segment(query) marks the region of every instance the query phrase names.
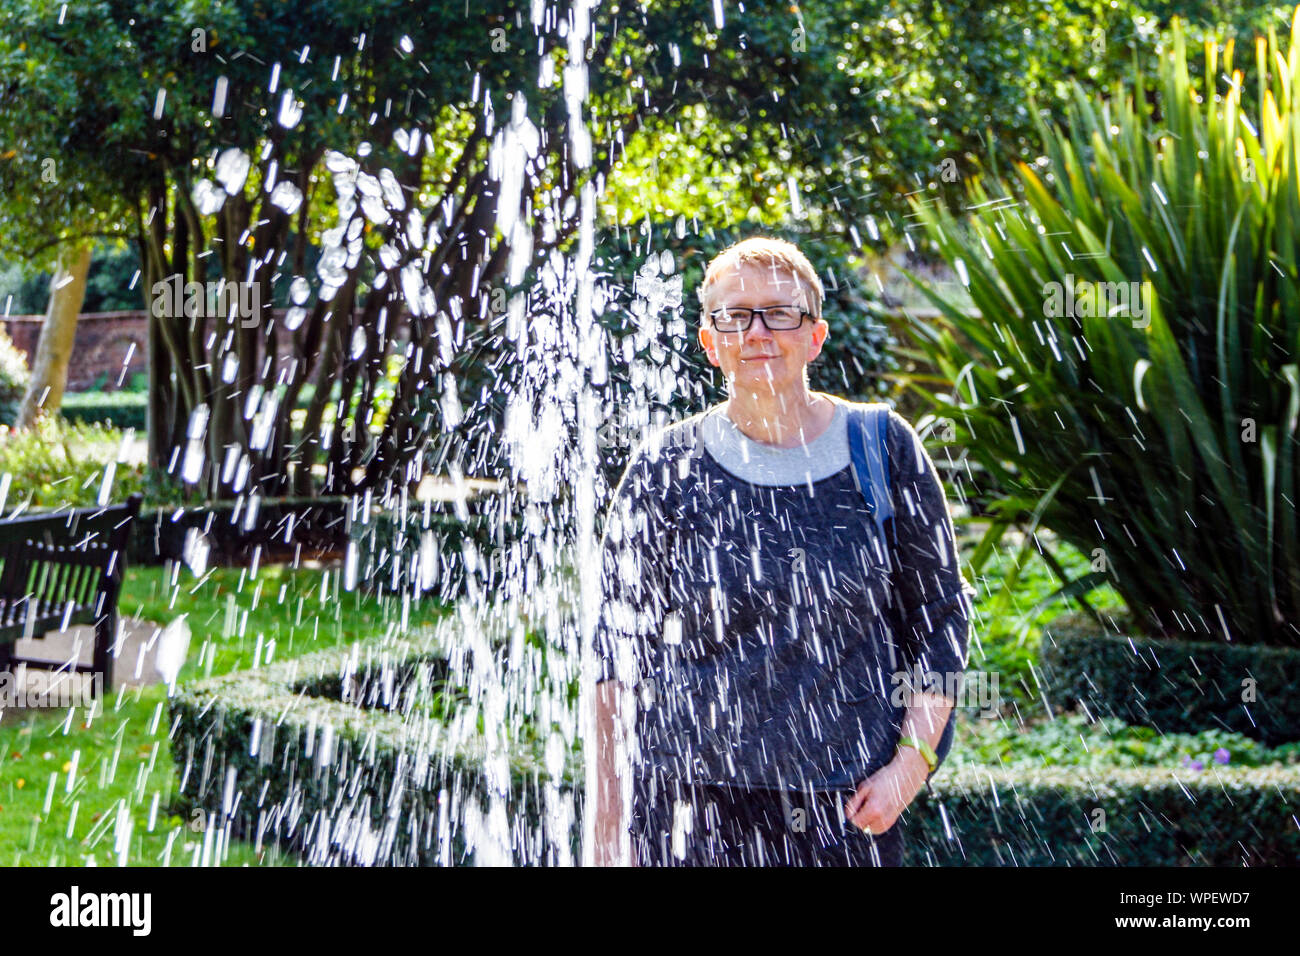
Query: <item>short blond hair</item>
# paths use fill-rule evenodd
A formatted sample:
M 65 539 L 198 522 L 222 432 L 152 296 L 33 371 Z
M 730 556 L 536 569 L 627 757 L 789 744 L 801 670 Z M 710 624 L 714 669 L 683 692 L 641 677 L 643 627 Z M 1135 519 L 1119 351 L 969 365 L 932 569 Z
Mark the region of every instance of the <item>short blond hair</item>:
M 810 261 L 793 243 L 775 237 L 755 236 L 735 243 L 714 257 L 708 265 L 698 291 L 702 311 L 707 319 L 712 290 L 715 284 L 725 276 L 747 265 L 774 266 L 788 272 L 810 289 L 809 309 L 815 319 L 821 319 L 824 287 Z

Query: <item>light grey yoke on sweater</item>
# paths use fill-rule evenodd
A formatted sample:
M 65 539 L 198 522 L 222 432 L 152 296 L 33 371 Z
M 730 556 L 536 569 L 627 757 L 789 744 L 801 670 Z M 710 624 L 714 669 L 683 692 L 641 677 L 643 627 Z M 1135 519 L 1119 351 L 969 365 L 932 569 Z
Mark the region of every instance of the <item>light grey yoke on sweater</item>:
M 829 477 L 850 465 L 850 454 L 847 435 L 847 415 L 844 401 L 835 396 L 827 396 L 835 402 L 835 412 L 829 426 L 811 442 L 791 447 L 779 447 L 754 441 L 744 434 L 725 411 L 726 404 L 715 405 L 701 420 L 701 438 L 708 452 L 729 472 L 753 484 L 771 486 L 797 486 Z

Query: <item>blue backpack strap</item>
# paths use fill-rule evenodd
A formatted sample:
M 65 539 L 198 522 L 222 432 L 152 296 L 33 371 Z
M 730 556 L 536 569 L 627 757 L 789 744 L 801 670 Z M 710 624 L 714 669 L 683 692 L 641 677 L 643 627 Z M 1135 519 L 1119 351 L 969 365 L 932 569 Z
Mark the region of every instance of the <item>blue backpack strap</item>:
M 850 409 L 848 421 L 848 434 L 853 476 L 886 545 L 892 551 L 896 545 L 890 467 L 887 443 L 889 409 L 887 405 L 877 403 Z M 945 759 L 952 747 L 956 721 L 955 709 L 949 716 L 935 752 L 940 761 Z M 905 626 L 900 616 L 896 614 L 898 628 Z M 930 780 L 927 775 L 926 784 L 928 790 Z M 893 566 L 892 554 L 889 563 Z
M 884 534 L 886 525 L 894 516 L 887 443 L 889 408 L 886 404 L 877 403 L 850 409 L 848 435 L 853 477 L 879 530 Z
M 896 546 L 893 503 L 890 476 L 890 465 L 886 441 L 889 415 L 889 407 L 883 404 L 873 404 L 854 411 L 850 416 L 849 441 L 855 479 L 859 473 L 869 476 L 863 492 L 877 524 L 883 535 L 886 522 L 890 522 L 889 531 L 883 538 L 892 551 Z M 940 761 L 945 760 L 952 747 L 958 710 L 954 709 L 950 714 L 935 750 L 936 755 Z M 905 626 L 900 616 L 898 623 L 899 628 Z M 926 784 L 928 790 L 930 780 L 927 775 Z M 891 554 L 890 567 L 894 563 Z

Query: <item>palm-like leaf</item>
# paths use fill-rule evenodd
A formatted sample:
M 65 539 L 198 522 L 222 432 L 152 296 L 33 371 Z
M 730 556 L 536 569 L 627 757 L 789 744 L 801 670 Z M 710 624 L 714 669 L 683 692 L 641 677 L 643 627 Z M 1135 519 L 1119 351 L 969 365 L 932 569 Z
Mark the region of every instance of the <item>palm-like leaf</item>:
M 1256 44 L 1259 115 L 1248 118 L 1240 105 L 1245 76 L 1233 67 L 1233 44 L 1206 48 L 1204 84 L 1193 84 L 1180 25 L 1160 69 L 1157 112 L 1149 108 L 1141 78 L 1103 103 L 1092 102 L 1078 86 L 1064 126 L 1040 125 L 1046 168 L 1018 167 L 1021 202 L 1006 184 L 990 177 L 969 184 L 969 214 L 959 217 L 941 205 L 914 200 L 917 218 L 939 251 L 961 274 L 978 314 L 970 314 L 922 286 L 942 315 L 937 324 L 913 328 L 919 346 L 947 381 L 948 390 L 921 389 L 956 428 L 956 440 L 1008 494 L 1007 506 L 996 511 L 992 535 L 1010 522 L 1043 524 L 1087 554 L 1103 551 L 1111 581 L 1149 631 L 1300 646 L 1300 554 L 1296 510 L 1296 421 L 1299 414 L 1300 258 L 1295 232 L 1300 223 L 1300 8 L 1287 45 L 1271 33 Z M 1136 294 L 1126 316 L 1101 310 L 1094 283 L 1119 283 Z M 1053 309 L 1070 286 L 1082 291 L 1068 309 Z M 988 536 L 973 556 L 978 563 L 992 550 Z

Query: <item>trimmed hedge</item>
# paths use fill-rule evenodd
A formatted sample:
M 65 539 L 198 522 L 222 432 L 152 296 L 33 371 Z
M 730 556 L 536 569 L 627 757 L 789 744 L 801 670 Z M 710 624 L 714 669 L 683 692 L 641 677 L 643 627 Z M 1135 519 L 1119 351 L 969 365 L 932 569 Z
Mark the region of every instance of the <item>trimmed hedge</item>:
M 131 564 L 150 566 L 169 560 L 182 560 L 187 533 L 194 528 L 207 536 L 212 560 L 248 558 L 255 547 L 301 545 L 305 548 L 341 549 L 346 545 L 350 498 L 340 496 L 328 498 L 295 498 L 261 499 L 251 527 L 248 521 L 247 500 L 214 502 L 192 506 L 167 507 L 144 511 L 133 526 L 127 557 Z
M 476 862 L 534 862 L 538 846 L 552 848 L 552 863 L 574 862 L 553 850 L 552 827 L 569 832 L 560 838 L 571 854 L 577 852 L 581 829 L 566 823 L 575 819 L 573 782 L 581 771 L 571 758 L 560 767 L 548 766 L 542 745 L 521 744 L 485 770 L 483 737 L 464 721 L 434 719 L 429 709 L 464 676 L 465 661 L 450 667 L 436 637 L 428 642 L 377 642 L 316 653 L 258 670 L 235 672 L 181 688 L 168 704 L 174 728 L 173 754 L 181 779 L 181 802 L 212 813 L 225 840 L 234 835 L 259 844 L 272 839 L 313 865 L 458 865 Z M 494 794 L 503 797 L 514 847 L 483 847 Z M 346 687 L 348 700 L 381 705 L 367 709 L 339 698 Z M 333 691 L 334 699 L 316 695 Z
M 1084 707 L 1092 717 L 1114 716 L 1130 724 L 1142 724 L 1164 732 L 1197 732 L 1210 728 L 1220 728 L 1249 736 L 1271 746 L 1300 739 L 1300 697 L 1293 692 L 1300 683 L 1300 650 L 1253 645 L 1237 646 L 1221 643 L 1135 637 L 1099 634 L 1073 622 L 1044 630 L 1042 650 L 1042 677 L 1049 700 L 1065 708 Z
M 357 563 L 357 579 L 373 592 L 424 595 L 435 592 L 441 600 L 451 602 L 470 593 L 466 570 L 474 569 L 473 579 L 489 593 L 495 592 L 504 576 L 524 573 L 520 566 L 523 551 L 517 545 L 523 534 L 523 519 L 514 515 L 505 519 L 494 513 L 505 503 L 499 496 L 483 496 L 468 502 L 465 511 L 458 515 L 450 502 L 432 502 L 427 518 L 423 508 L 414 502 L 406 516 L 379 509 L 357 515 L 349 524 L 349 547 Z M 421 562 L 429 559 L 436 563 L 431 571 L 422 571 Z
M 60 408 L 60 414 L 69 421 L 77 422 L 109 424 L 119 429 L 134 428 L 143 433 L 147 425 L 147 392 L 125 391 L 65 393 Z
M 69 421 L 110 424 L 114 427 L 123 429 L 134 428 L 141 432 L 147 428 L 147 390 L 132 388 L 113 391 L 94 390 L 64 393 L 59 413 Z M 314 386 L 307 382 L 300 391 L 296 408 L 306 408 L 314 392 Z M 8 421 L 2 417 L 4 412 L 0 410 L 0 421 Z
M 968 766 L 940 772 L 904 815 L 908 865 L 971 866 L 1300 866 L 1300 766 L 1274 766 L 1197 771 L 1162 768 L 1112 768 L 1101 774 L 1074 767 L 1019 769 Z
M 541 742 L 519 743 L 487 779 L 481 736 L 453 717 L 466 699 L 462 690 L 469 661 L 451 659 L 435 638 L 427 642 L 376 642 L 317 653 L 259 670 L 238 672 L 183 687 L 169 704 L 182 799 L 211 813 L 226 839 L 275 840 L 310 864 L 451 865 L 474 862 L 492 791 L 503 796 L 514 844 L 509 854 L 516 863 L 535 862 L 540 847 L 548 850 L 547 865 L 579 860 L 582 765 L 576 746 L 548 769 Z M 1017 768 L 945 767 L 903 816 L 909 866 L 1275 866 L 1300 864 L 1300 765 L 1209 769 L 1109 768 L 1103 772 L 1078 767 Z M 563 860 L 552 844 L 557 828 L 568 834 Z

